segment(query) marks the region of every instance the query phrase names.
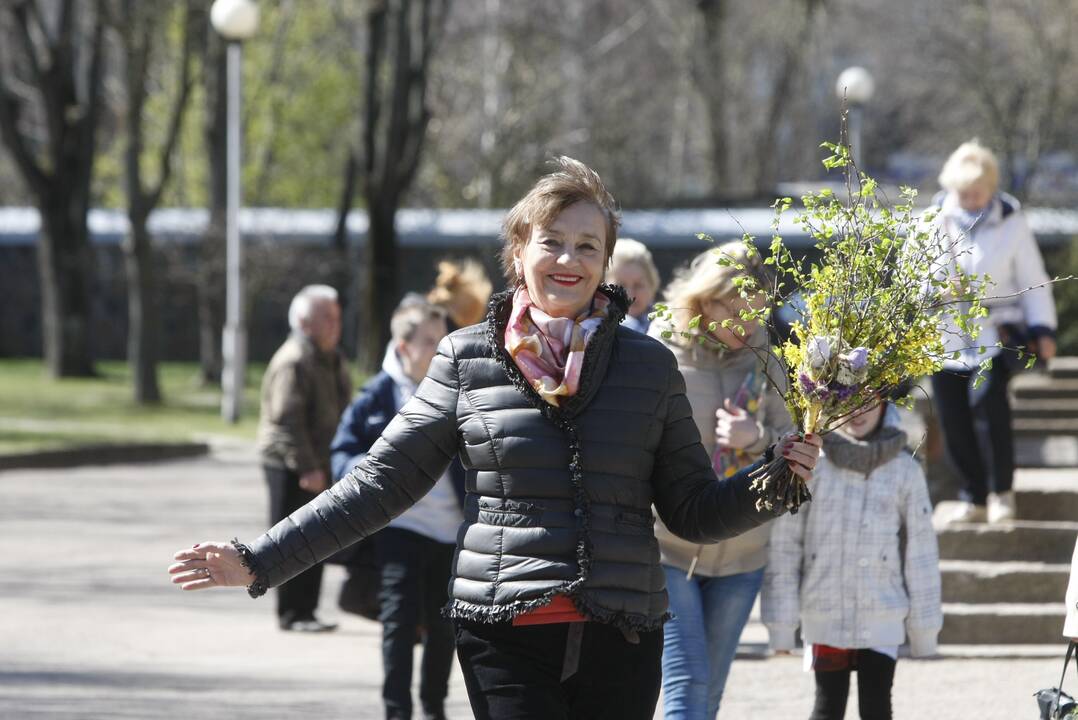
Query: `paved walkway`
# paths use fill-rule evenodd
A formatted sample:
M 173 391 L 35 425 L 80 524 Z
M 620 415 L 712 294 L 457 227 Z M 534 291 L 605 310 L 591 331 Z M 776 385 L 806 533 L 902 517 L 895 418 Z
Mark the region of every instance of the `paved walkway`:
M 381 718 L 378 626 L 351 616 L 339 617 L 332 603 L 341 576 L 333 569 L 326 576 L 323 617 L 340 620 L 342 630 L 326 636 L 297 636 L 275 630 L 272 598 L 252 602 L 241 590 L 183 594 L 169 583 L 165 570 L 173 550 L 201 539 L 251 538 L 262 529 L 267 497 L 250 451 L 232 451 L 197 460 L 149 465 L 0 473 L 0 718 L 10 720 L 93 718 L 201 718 L 257 719 L 310 717 L 321 720 Z M 896 718 L 1010 719 L 1036 717 L 1031 692 L 1058 681 L 1059 660 L 900 660 L 896 682 Z M 812 677 L 800 671 L 798 658 L 736 661 L 720 717 L 726 720 L 808 716 L 813 692 Z M 449 715 L 458 720 L 470 717 L 459 673 L 454 674 Z M 855 697 L 847 717 L 857 717 Z

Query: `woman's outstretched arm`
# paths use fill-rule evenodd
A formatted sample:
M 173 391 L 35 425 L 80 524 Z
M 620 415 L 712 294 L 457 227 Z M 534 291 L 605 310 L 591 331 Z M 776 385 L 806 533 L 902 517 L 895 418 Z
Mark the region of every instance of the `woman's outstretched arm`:
M 247 585 L 253 597 L 279 585 L 345 547 L 381 529 L 425 495 L 443 473 L 458 450 L 456 412 L 459 389 L 459 377 L 451 338 L 444 338 L 424 380 L 365 457 L 346 477 L 249 544 L 209 542 L 178 551 L 169 570 L 174 582 L 189 591 L 218 586 Z

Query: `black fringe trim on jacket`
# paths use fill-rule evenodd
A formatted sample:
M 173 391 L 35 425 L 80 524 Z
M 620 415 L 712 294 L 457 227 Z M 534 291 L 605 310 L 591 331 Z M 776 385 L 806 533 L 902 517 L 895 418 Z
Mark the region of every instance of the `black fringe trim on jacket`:
M 239 542 L 235 537 L 231 542 L 234 548 L 238 551 L 242 565 L 255 576 L 255 580 L 246 588 L 248 593 L 251 598 L 258 598 L 265 594 L 268 590 L 267 575 L 257 558 L 247 545 Z

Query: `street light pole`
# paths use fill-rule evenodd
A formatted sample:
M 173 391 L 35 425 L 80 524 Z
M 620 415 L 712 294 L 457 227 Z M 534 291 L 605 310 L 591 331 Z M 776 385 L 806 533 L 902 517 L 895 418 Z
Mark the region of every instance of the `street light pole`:
M 226 320 L 223 333 L 222 416 L 227 422 L 235 423 L 240 419 L 245 376 L 246 338 L 244 315 L 244 301 L 243 250 L 239 228 L 241 145 L 240 139 L 242 48 L 238 41 L 228 41 L 227 61 L 226 204 Z
M 855 165 L 863 171 L 863 130 L 864 108 L 874 93 L 875 83 L 870 73 L 864 67 L 854 66 L 843 71 L 838 77 L 835 88 L 838 99 L 847 103 L 847 139 L 851 149 L 852 158 Z
M 243 251 L 239 226 L 239 210 L 241 202 L 241 111 L 242 41 L 252 37 L 258 26 L 258 6 L 251 0 L 215 0 L 210 13 L 211 23 L 227 42 L 226 61 L 226 85 L 226 317 L 222 341 L 222 416 L 227 422 L 234 423 L 240 419 L 244 386 L 247 343 L 244 316 L 244 296 Z

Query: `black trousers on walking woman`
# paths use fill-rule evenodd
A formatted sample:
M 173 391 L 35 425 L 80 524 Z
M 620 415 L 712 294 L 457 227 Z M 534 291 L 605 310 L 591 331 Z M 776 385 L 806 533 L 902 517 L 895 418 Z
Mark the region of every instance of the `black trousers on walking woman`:
M 1010 491 L 1013 485 L 1014 465 L 1014 447 L 1011 423 L 1011 410 L 1007 392 L 1010 373 L 1001 358 L 997 356 L 986 381 L 977 390 L 971 390 L 971 373 L 943 371 L 932 376 L 933 400 L 943 433 L 948 457 L 962 480 L 961 499 L 982 506 L 986 504 L 988 492 L 1002 493 Z
M 457 651 L 475 720 L 652 720 L 660 689 L 663 630 L 625 634 L 615 627 L 595 622 L 540 625 L 514 627 L 508 622 L 490 624 L 457 620 L 456 625 Z M 567 643 L 573 643 L 570 627 L 578 626 L 572 633 L 580 633 L 577 670 L 563 681 Z

